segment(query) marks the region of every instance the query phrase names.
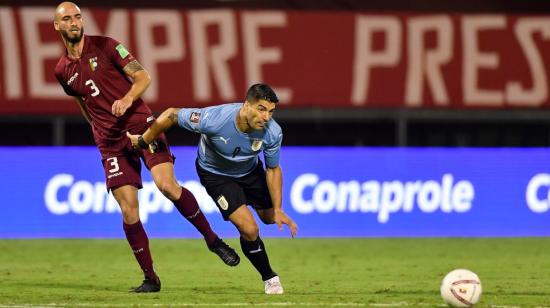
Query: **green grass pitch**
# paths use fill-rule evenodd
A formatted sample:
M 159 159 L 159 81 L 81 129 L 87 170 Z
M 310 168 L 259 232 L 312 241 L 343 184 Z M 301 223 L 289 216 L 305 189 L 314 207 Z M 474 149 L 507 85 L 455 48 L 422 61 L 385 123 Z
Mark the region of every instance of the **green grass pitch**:
M 162 280 L 163 288 L 159 294 L 131 294 L 128 289 L 139 284 L 143 277 L 125 240 L 0 240 L 0 307 L 275 307 L 445 307 L 439 295 L 440 282 L 447 272 L 456 268 L 468 268 L 477 273 L 481 279 L 484 292 L 477 307 L 550 307 L 550 238 L 442 238 L 294 239 L 264 238 L 274 269 L 279 273 L 285 290 L 285 295 L 264 295 L 261 279 L 241 252 L 242 262 L 235 268 L 226 267 L 199 239 L 150 239 L 156 268 Z M 226 241 L 240 252 L 238 240 L 233 238 Z

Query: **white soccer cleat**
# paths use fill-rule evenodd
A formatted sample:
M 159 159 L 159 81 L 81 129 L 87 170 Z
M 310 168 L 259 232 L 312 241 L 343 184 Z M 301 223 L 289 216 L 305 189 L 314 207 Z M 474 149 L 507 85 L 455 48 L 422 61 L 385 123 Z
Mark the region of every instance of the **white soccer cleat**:
M 264 285 L 265 293 L 268 294 L 283 294 L 284 291 L 279 278 L 278 276 L 275 276 L 270 279 L 264 281 Z

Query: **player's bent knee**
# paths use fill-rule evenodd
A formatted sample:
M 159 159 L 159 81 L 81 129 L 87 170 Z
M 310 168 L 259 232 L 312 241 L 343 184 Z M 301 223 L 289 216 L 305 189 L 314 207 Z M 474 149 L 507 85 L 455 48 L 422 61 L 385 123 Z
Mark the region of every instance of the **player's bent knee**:
M 251 224 L 248 224 L 244 226 L 240 229 L 241 236 L 247 240 L 255 240 L 259 235 L 259 229 L 257 224 L 255 223 Z
M 175 182 L 167 179 L 168 180 L 162 180 L 157 182 L 157 187 L 159 190 L 163 195 L 171 200 L 176 200 L 180 197 L 179 196 L 181 190 L 179 185 Z
M 137 203 L 129 202 L 125 199 L 119 198 L 118 202 L 122 213 L 123 219 L 126 224 L 131 224 L 135 223 L 140 220 L 139 219 L 139 207 Z
M 136 223 L 140 220 L 139 216 L 139 212 L 137 209 L 129 208 L 124 208 L 126 209 L 122 209 L 122 214 L 124 223 L 128 224 L 132 224 Z

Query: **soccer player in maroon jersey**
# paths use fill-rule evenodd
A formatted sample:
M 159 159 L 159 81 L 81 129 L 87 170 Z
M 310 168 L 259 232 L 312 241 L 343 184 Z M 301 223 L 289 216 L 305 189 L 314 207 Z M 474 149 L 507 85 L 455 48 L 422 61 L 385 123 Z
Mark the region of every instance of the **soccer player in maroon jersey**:
M 159 292 L 161 287 L 160 279 L 155 272 L 149 246 L 148 238 L 139 218 L 138 203 L 138 189 L 142 187 L 141 176 L 141 158 L 150 171 L 155 183 L 161 192 L 174 203 L 179 212 L 201 232 L 210 250 L 218 255 L 227 265 L 234 266 L 239 263 L 239 256 L 213 232 L 206 218 L 200 210 L 192 193 L 178 184 L 174 174 L 174 160 L 164 135 L 158 137 L 147 150 L 135 150 L 126 136 L 126 132 L 133 134 L 142 134 L 150 125 L 154 119 L 151 111 L 140 97 L 151 82 L 148 73 L 124 46 L 112 38 L 101 36 L 87 36 L 83 34 L 83 19 L 79 7 L 71 2 L 63 2 L 56 7 L 53 27 L 60 33 L 67 52 L 61 57 L 55 69 L 55 75 L 67 95 L 74 97 L 79 105 L 83 115 L 91 125 L 95 142 L 101 154 L 106 178 L 107 189 L 111 190 L 122 211 L 124 233 L 145 276 L 143 283 L 132 291 L 139 292 Z

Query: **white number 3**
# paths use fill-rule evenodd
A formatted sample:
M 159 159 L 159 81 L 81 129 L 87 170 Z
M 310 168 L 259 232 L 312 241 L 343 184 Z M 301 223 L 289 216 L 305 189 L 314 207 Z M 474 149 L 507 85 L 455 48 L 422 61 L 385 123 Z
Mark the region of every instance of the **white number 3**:
M 114 173 L 120 170 L 118 162 L 117 157 L 112 157 L 107 159 L 108 162 L 109 160 L 110 164 L 113 168 L 108 170 L 109 173 Z
M 90 87 L 94 92 L 90 95 L 93 97 L 97 96 L 100 92 L 100 91 L 96 85 L 95 84 L 93 80 L 90 79 L 85 82 L 85 85 L 90 85 Z

